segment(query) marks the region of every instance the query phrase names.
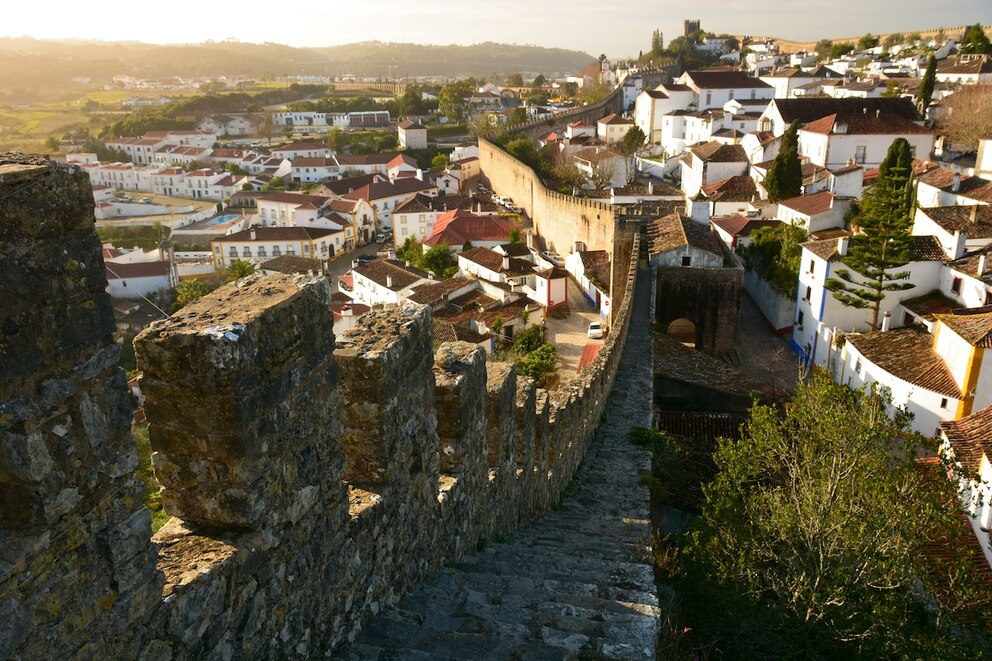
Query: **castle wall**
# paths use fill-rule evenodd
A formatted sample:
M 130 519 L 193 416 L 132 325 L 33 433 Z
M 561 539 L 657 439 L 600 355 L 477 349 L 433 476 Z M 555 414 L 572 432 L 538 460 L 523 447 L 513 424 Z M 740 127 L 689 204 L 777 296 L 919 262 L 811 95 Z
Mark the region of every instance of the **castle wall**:
M 43 160 L 4 165 L 10 156 L 0 158 L 0 346 L 0 632 L 0 656 L 170 659 L 317 656 L 355 636 L 363 621 L 479 544 L 531 521 L 556 502 L 583 458 L 606 402 L 626 339 L 636 266 L 637 237 L 624 235 L 623 296 L 617 298 L 613 329 L 594 362 L 564 388 L 547 393 L 507 364 L 489 363 L 477 346 L 447 342 L 432 354 L 430 308 L 411 304 L 369 312 L 346 338 L 334 339 L 325 282 L 318 278 L 279 275 L 246 279 L 220 289 L 148 328 L 136 340 L 156 469 L 171 520 L 152 538 L 149 513 L 140 502 L 126 384 L 111 335 L 114 328 L 86 176 Z

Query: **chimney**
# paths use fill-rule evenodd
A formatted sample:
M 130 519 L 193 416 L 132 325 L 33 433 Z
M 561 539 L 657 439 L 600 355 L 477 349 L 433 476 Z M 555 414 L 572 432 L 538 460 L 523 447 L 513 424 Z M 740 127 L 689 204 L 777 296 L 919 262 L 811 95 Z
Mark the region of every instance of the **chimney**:
M 958 192 L 960 188 L 961 178 L 961 173 L 955 172 L 953 176 L 952 184 L 951 189 L 952 192 Z
M 411 266 L 411 262 L 408 260 L 405 261 L 405 266 L 409 268 Z
M 250 231 L 250 238 L 252 241 L 256 240 L 256 236 L 257 236 L 255 228 Z
M 386 287 L 390 289 L 392 289 L 393 285 L 393 279 L 392 275 L 387 275 L 386 278 Z
M 838 238 L 837 243 L 837 251 L 840 256 L 846 256 L 848 251 L 849 237 L 843 236 Z
M 976 223 L 977 219 L 978 205 L 976 204 L 971 206 L 969 213 L 969 219 L 971 223 Z
M 876 109 L 876 118 L 880 118 L 881 109 Z
M 509 270 L 510 266 L 510 259 L 509 255 L 504 255 L 502 259 L 502 266 L 503 270 Z
M 649 179 L 648 186 L 648 195 L 653 195 L 653 181 Z
M 888 311 L 886 311 L 883 317 L 881 328 L 882 332 L 886 332 L 890 330 L 891 326 L 891 313 Z
M 979 258 L 977 272 L 978 277 L 982 277 L 986 269 L 986 264 L 987 258 L 986 253 L 982 253 Z

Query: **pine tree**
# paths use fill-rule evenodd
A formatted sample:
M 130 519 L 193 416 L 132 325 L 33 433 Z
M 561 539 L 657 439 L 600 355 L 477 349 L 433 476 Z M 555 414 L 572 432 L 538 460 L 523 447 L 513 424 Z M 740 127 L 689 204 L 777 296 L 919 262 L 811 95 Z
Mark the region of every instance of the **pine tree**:
M 992 46 L 989 39 L 985 34 L 980 22 L 974 25 L 970 26 L 963 37 L 959 49 L 961 53 L 976 54 L 987 54 L 992 53 Z
M 774 202 L 798 196 L 802 193 L 802 168 L 798 152 L 798 122 L 794 121 L 783 136 L 780 150 L 769 169 L 764 184 L 770 201 Z
M 935 85 L 936 63 L 935 57 L 932 54 L 929 59 L 926 71 L 915 99 L 917 106 L 921 113 L 925 112 L 931 101 Z
M 846 268 L 839 268 L 836 273 L 838 277 L 828 279 L 826 287 L 836 299 L 846 306 L 871 310 L 870 328 L 877 330 L 881 303 L 889 291 L 903 291 L 916 286 L 906 281 L 910 272 L 898 270 L 913 260 L 911 231 L 913 202 L 912 191 L 912 157 L 909 143 L 902 137 L 894 141 L 881 165 L 875 185 L 864 194 L 859 218 L 860 232 L 850 239 L 848 251 L 843 263 Z

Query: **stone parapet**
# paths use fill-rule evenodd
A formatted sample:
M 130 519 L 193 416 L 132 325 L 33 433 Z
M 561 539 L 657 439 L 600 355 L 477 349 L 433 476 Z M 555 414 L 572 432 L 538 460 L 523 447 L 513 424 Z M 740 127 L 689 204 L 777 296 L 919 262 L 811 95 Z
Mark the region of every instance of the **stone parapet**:
M 230 284 L 146 330 L 136 341 L 156 468 L 171 521 L 153 537 L 134 474 L 136 461 L 126 384 L 111 335 L 113 323 L 85 175 L 47 163 L 11 162 L 0 160 L 0 284 L 6 305 L 0 308 L 0 517 L 0 657 L 43 658 L 70 656 L 159 659 L 324 657 L 355 636 L 364 621 L 481 543 L 531 521 L 557 502 L 585 453 L 613 383 L 628 323 L 637 249 L 636 237 L 612 328 L 598 356 L 564 390 L 549 393 L 468 343 L 432 345 L 430 308 L 411 304 L 372 310 L 344 337 L 334 339 L 323 280 L 271 275 Z

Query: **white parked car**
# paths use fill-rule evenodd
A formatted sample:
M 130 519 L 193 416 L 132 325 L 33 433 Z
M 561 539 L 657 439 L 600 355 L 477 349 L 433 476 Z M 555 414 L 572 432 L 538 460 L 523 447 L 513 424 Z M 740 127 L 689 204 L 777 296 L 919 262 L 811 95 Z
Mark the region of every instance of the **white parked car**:
M 603 326 L 601 322 L 593 322 L 589 324 L 587 332 L 587 337 L 590 339 L 601 339 L 605 336 L 605 331 Z

